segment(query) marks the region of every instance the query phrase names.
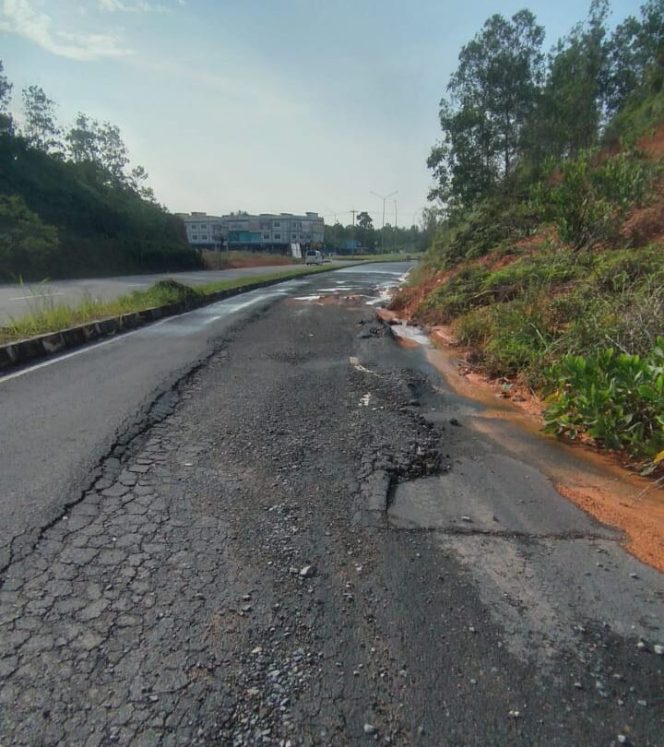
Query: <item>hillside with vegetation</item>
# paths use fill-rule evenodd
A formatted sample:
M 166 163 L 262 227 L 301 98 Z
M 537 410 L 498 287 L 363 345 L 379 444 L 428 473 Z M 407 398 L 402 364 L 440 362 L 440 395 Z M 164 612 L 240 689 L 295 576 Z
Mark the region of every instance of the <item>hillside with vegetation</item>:
M 79 114 L 71 127 L 65 131 L 56 121 L 54 102 L 36 85 L 22 90 L 23 116 L 20 128 L 10 109 L 13 86 L 5 75 L 0 61 L 0 281 L 39 280 L 44 278 L 87 276 L 140 272 L 189 269 L 200 266 L 200 257 L 187 244 L 182 222 L 157 203 L 151 189 L 146 186 L 147 173 L 140 165 L 130 170 L 127 149 L 116 126 Z
M 502 382 L 508 390 L 516 381 L 545 398 L 545 427 L 572 440 L 579 438 L 618 452 L 645 472 L 656 470 L 664 455 L 664 2 L 653 0 L 609 31 L 607 3 L 595 0 L 587 17 L 546 55 L 542 50 L 544 31 L 527 9 L 507 19 L 495 14 L 463 49 L 440 108 L 441 140 L 433 147 L 428 163 L 436 180 L 430 196 L 439 223 L 424 260 L 408 287 L 394 301 L 392 308 L 427 325 L 444 325 L 464 350 L 469 365 Z

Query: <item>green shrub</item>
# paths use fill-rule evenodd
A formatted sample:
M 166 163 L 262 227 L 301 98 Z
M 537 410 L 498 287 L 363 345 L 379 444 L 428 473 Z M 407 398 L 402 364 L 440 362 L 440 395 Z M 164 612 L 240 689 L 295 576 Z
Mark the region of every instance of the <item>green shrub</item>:
M 149 288 L 147 292 L 153 301 L 155 306 L 178 302 L 191 303 L 199 299 L 199 293 L 193 288 L 170 278 L 166 278 L 155 283 Z
M 587 356 L 567 355 L 547 372 L 555 388 L 549 398 L 545 416 L 546 429 L 573 438 L 585 433 L 603 447 L 627 452 L 630 456 L 640 459 L 653 457 L 664 448 L 664 338 L 660 337 L 650 353 L 644 357 L 618 352 L 613 348 L 608 348 Z
M 500 247 L 514 242 L 533 233 L 539 221 L 539 217 L 535 211 L 532 203 L 520 200 L 494 197 L 488 198 L 477 204 L 473 208 L 451 218 L 448 223 L 438 229 L 425 259 L 425 263 L 434 269 L 447 269 L 462 260 L 482 257 Z
M 553 340 L 547 325 L 546 312 L 542 296 L 535 296 L 531 298 L 521 299 L 494 308 L 493 333 L 484 350 L 482 360 L 488 374 L 493 377 L 522 375 L 531 386 L 539 386 L 542 382 L 540 378 L 543 358 L 547 355 Z
M 480 307 L 469 312 L 459 318 L 455 326 L 455 335 L 458 341 L 463 345 L 477 347 L 484 346 L 491 338 L 495 332 L 495 326 L 494 321 L 495 315 L 490 307 Z
M 15 280 L 21 271 L 26 274 L 38 274 L 48 267 L 59 247 L 58 233 L 55 227 L 44 224 L 36 213 L 30 210 L 20 195 L 0 195 L 0 280 Z
M 576 251 L 583 248 L 591 249 L 598 244 L 613 244 L 619 237 L 619 229 L 629 210 L 643 201 L 651 184 L 654 173 L 653 168 L 633 153 L 622 153 L 606 159 L 603 163 L 597 165 L 597 153 L 587 150 L 577 157 L 564 162 L 559 173 L 553 175 L 547 183 L 543 182 L 533 187 L 532 202 L 545 218 L 553 221 L 563 242 L 570 244 Z
M 634 249 L 602 252 L 597 255 L 592 266 L 592 273 L 594 282 L 600 291 L 620 292 L 640 279 L 646 277 L 660 274 L 664 282 L 664 268 L 663 250 L 661 245 L 657 245 L 638 249 Z
M 422 308 L 424 312 L 435 312 L 440 321 L 447 322 L 460 314 L 482 304 L 482 296 L 488 295 L 483 292 L 483 284 L 490 273 L 486 268 L 475 266 L 462 269 L 453 277 L 430 293 L 425 300 Z

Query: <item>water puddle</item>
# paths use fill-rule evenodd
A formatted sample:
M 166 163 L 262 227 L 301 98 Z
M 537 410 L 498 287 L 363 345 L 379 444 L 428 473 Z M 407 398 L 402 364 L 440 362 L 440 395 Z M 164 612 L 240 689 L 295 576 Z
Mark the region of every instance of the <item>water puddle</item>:
M 331 288 L 320 288 L 321 293 L 338 293 L 345 292 L 347 293 L 356 292 L 360 289 L 350 286 L 346 285 L 338 285 L 337 287 Z
M 413 343 L 426 348 L 431 348 L 431 343 L 424 330 L 418 327 L 409 325 L 404 322 L 400 324 L 391 325 L 391 329 L 394 335 L 404 341 Z

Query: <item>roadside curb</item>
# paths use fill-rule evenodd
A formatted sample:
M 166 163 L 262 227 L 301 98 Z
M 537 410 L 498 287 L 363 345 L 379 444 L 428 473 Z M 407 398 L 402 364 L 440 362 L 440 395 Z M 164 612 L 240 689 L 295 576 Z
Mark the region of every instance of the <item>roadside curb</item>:
M 123 333 L 149 324 L 163 318 L 173 316 L 251 291 L 296 279 L 339 269 L 335 267 L 315 272 L 301 273 L 288 277 L 269 279 L 215 292 L 194 301 L 178 302 L 90 322 L 70 328 L 0 345 L 0 372 L 37 359 L 60 353 L 73 348 L 79 347 L 104 337 Z

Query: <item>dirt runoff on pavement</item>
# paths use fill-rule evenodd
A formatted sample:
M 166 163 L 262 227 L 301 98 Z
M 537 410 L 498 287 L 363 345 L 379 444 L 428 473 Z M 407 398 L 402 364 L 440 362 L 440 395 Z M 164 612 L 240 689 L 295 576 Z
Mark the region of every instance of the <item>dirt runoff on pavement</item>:
M 429 353 L 429 358 L 455 392 L 482 404 L 486 408 L 484 421 L 476 418 L 476 427 L 489 433 L 497 440 L 511 439 L 501 422 L 517 425 L 541 446 L 533 456 L 563 496 L 604 523 L 622 530 L 626 534 L 625 547 L 635 557 L 664 573 L 664 489 L 653 480 L 641 477 L 629 471 L 610 455 L 600 454 L 587 444 L 563 444 L 543 434 L 543 403 L 531 391 L 512 382 L 493 380 L 469 369 L 459 358 L 459 350 L 450 329 L 437 327 L 429 331 L 435 346 Z M 400 324 L 402 320 L 393 312 L 381 309 L 378 313 L 380 318 L 391 324 Z M 403 344 L 413 348 L 418 344 L 411 338 L 404 338 Z M 532 447 L 533 441 L 518 444 L 520 451 Z

